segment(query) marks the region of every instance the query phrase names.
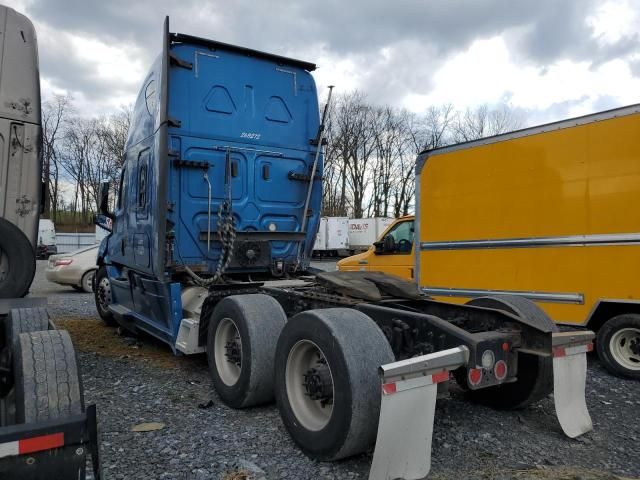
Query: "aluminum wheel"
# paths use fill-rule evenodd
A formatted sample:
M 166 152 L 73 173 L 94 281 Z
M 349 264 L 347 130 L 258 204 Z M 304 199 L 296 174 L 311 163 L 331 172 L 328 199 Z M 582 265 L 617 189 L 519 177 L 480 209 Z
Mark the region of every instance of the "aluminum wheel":
M 622 328 L 616 332 L 611 336 L 610 345 L 609 345 L 611 354 L 618 363 L 625 368 L 636 371 L 640 371 L 640 329 L 634 328 Z
M 235 385 L 240 377 L 242 365 L 242 346 L 240 334 L 236 324 L 230 318 L 224 318 L 219 323 L 215 333 L 214 344 L 214 355 L 217 372 L 221 379 L 226 385 L 231 386 Z
M 333 379 L 330 367 L 323 352 L 314 342 L 307 340 L 299 340 L 291 349 L 287 358 L 285 373 L 285 381 L 286 391 L 292 411 L 301 424 L 307 429 L 313 431 L 318 431 L 322 429 L 329 423 L 333 410 L 334 386 Z
M 102 311 L 106 312 L 110 311 L 107 309 L 112 302 L 112 297 L 110 283 L 108 277 L 103 277 L 97 286 L 97 298 L 100 305 L 99 305 Z

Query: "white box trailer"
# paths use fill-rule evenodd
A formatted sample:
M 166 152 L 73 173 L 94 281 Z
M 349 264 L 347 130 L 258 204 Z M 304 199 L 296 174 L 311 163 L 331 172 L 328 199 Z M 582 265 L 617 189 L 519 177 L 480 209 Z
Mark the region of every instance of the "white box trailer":
M 316 238 L 313 249 L 315 255 L 320 252 L 326 250 L 326 233 L 327 217 L 321 217 L 317 234 L 316 233 Z
M 390 224 L 393 223 L 394 219 L 385 217 L 377 217 L 373 218 L 349 219 L 349 242 L 350 248 L 353 252 L 368 250 Z
M 314 246 L 314 256 L 335 256 L 344 255 L 349 253 L 349 236 L 348 238 L 349 221 L 348 217 L 322 217 Z

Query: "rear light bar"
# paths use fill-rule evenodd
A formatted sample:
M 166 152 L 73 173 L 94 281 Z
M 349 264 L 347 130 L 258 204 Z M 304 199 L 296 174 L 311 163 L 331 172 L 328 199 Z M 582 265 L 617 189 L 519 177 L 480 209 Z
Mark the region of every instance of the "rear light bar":
M 54 266 L 65 266 L 69 265 L 74 261 L 71 259 L 57 259 L 59 260 L 55 260 Z

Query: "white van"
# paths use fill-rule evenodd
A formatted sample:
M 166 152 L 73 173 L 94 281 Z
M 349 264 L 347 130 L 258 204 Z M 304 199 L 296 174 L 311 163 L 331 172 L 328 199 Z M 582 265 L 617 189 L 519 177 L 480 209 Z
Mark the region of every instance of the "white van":
M 48 259 L 48 257 L 57 253 L 56 235 L 54 223 L 48 219 L 40 219 L 39 224 L 37 246 L 37 258 L 42 259 Z

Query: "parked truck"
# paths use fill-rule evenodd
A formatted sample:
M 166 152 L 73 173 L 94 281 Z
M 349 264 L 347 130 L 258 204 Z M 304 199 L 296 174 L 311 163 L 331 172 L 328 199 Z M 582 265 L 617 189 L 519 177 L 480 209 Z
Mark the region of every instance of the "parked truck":
M 40 219 L 39 221 L 36 254 L 36 259 L 48 259 L 49 257 L 58 253 L 55 226 L 53 222 L 49 219 Z
M 68 332 L 55 329 L 45 309 L 46 299 L 24 298 L 30 288 L 35 270 L 35 251 L 42 194 L 40 145 L 41 135 L 40 96 L 36 34 L 32 23 L 24 16 L 5 6 L 0 6 L 0 288 L 0 479 L 84 479 L 88 453 L 92 456 L 94 478 L 100 479 L 99 453 L 95 404 L 85 407 L 76 355 Z
M 545 313 L 527 299 L 510 296 L 483 296 L 463 305 L 435 301 L 420 293 L 413 282 L 377 272 L 325 272 L 313 276 L 308 268 L 320 217 L 323 131 L 313 77 L 314 64 L 170 31 L 165 20 L 162 51 L 146 77 L 136 103 L 114 212 L 108 209 L 110 185 L 102 186 L 101 213 L 112 219 L 112 232 L 100 244 L 95 292 L 97 309 L 105 322 L 152 335 L 168 344 L 178 354 L 206 353 L 212 382 L 221 400 L 234 409 L 269 403 L 275 398 L 285 427 L 304 452 L 316 460 L 333 460 L 364 452 L 376 441 L 370 479 L 421 478 L 428 474 L 436 390 L 446 390 L 451 371 L 472 399 L 498 408 L 519 408 L 540 400 L 553 391 L 560 426 L 572 438 L 593 428 L 585 404 L 586 356 L 593 336 L 592 332 L 560 333 Z
M 361 218 L 349 219 L 349 238 L 350 250 L 354 253 L 368 250 L 384 230 L 393 222 L 393 218 L 383 217 L 375 217 L 373 218 Z
M 516 295 L 535 301 L 556 323 L 584 327 L 597 331 L 597 352 L 602 362 L 613 374 L 640 379 L 640 285 L 633 277 L 640 266 L 640 214 L 633 207 L 640 196 L 640 105 L 625 107 L 466 143 L 423 152 L 418 161 L 419 192 L 416 215 L 397 220 L 368 252 L 341 260 L 337 269 L 390 272 L 417 282 L 422 292 L 438 299 L 461 303 L 480 296 L 502 294 Z
M 318 257 L 332 257 L 345 256 L 349 255 L 349 239 L 348 235 L 349 227 L 349 221 L 348 217 L 321 217 L 316 237 L 313 248 L 313 256 Z

